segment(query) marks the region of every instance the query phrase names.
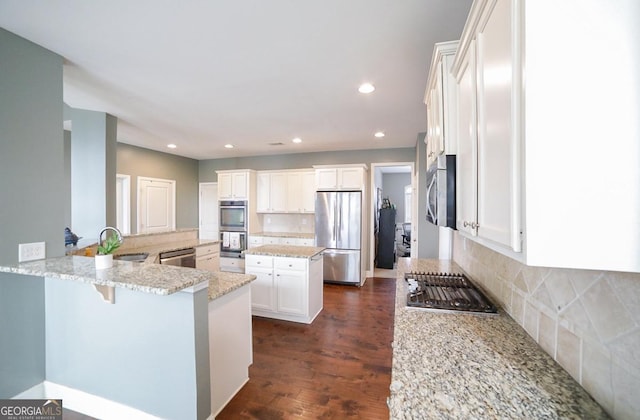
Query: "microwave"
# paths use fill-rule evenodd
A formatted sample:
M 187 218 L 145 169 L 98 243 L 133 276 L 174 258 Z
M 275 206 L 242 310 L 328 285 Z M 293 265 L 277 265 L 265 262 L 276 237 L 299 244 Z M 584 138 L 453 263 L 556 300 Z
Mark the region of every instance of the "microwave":
M 427 171 L 427 199 L 426 220 L 435 225 L 456 229 L 456 193 L 455 189 L 456 181 L 456 155 L 439 155 L 436 161 L 431 164 Z

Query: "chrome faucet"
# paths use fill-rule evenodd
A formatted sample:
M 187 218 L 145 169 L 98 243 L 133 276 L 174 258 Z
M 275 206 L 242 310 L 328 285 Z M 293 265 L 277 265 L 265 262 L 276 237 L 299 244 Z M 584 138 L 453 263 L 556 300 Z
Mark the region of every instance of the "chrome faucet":
M 100 231 L 98 241 L 98 245 L 102 244 L 102 236 L 107 230 L 111 230 L 114 231 L 117 236 L 118 241 L 121 245 L 123 242 L 123 238 L 121 232 L 116 228 L 107 226 Z

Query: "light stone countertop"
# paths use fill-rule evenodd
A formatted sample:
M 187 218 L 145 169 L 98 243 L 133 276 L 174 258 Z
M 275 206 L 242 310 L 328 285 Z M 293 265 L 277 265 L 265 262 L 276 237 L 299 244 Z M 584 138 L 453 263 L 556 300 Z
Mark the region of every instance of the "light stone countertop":
M 292 238 L 315 239 L 315 233 L 291 232 L 259 232 L 257 233 L 251 233 L 250 236 L 276 237 Z
M 567 372 L 540 348 L 517 323 L 500 309 L 498 316 L 444 313 L 410 308 L 406 308 L 406 286 L 403 273 L 412 271 L 431 272 L 465 272 L 451 261 L 399 258 L 397 273 L 391 391 L 388 402 L 391 419 L 432 419 L 489 418 L 515 419 L 532 418 L 554 418 L 591 419 L 608 418 L 607 414 Z
M 145 293 L 161 295 L 169 295 L 202 283 L 207 282 L 209 289 L 209 299 L 211 300 L 221 296 L 252 281 L 256 276 L 240 274 L 213 272 L 166 265 L 131 262 L 114 260 L 112 269 L 96 270 L 94 258 L 79 256 L 67 256 L 23 263 L 14 266 L 0 267 L 0 272 L 5 272 L 68 280 L 98 285 L 124 288 Z
M 214 300 L 226 294 L 247 284 L 256 279 L 256 276 L 251 274 L 246 274 L 227 272 L 213 272 L 209 282 L 208 292 L 209 300 L 210 301 Z
M 278 245 L 275 244 L 271 245 L 263 245 L 251 248 L 247 250 L 243 251 L 244 255 L 259 255 L 279 257 L 308 258 L 312 258 L 322 252 L 326 248 L 322 247 L 303 246 L 285 245 Z

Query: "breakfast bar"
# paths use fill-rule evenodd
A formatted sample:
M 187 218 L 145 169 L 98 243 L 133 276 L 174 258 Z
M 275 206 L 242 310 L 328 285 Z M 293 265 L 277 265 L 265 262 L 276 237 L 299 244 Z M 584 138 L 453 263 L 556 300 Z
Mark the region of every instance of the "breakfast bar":
M 256 276 L 241 274 L 214 272 L 156 264 L 114 260 L 112 268 L 96 270 L 93 257 L 66 256 L 0 267 L 0 272 L 5 272 L 44 278 L 46 381 L 15 397 L 21 398 L 62 398 L 68 408 L 96 417 L 206 419 L 232 396 L 243 383 L 242 374 L 248 379 L 248 366 L 251 362 L 250 295 L 249 284 Z M 225 336 L 224 324 L 228 313 L 239 314 L 246 327 L 241 338 Z M 214 352 L 218 354 L 243 354 L 242 360 L 228 360 L 213 357 Z M 214 369 L 221 366 L 232 366 L 235 379 L 229 379 L 230 370 Z M 228 348 L 229 344 L 240 342 L 245 348 Z M 237 387 L 229 391 L 223 386 L 232 382 Z M 226 395 L 220 403 L 219 395 Z

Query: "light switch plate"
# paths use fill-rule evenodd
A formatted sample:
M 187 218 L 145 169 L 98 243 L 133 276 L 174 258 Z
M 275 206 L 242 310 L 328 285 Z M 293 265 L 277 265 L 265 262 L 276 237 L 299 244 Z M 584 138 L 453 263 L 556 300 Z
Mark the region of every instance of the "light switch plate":
M 46 247 L 45 242 L 36 242 L 34 243 L 19 244 L 19 252 L 18 261 L 23 262 L 42 259 L 46 258 Z

